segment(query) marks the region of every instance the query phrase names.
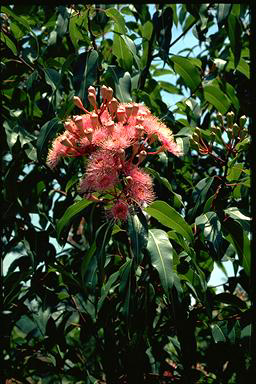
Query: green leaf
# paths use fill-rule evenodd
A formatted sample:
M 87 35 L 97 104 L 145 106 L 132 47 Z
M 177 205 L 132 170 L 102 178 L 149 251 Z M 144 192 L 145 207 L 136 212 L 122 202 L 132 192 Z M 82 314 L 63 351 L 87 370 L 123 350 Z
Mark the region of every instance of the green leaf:
M 188 241 L 193 243 L 194 239 L 193 233 L 191 228 L 186 222 L 182 216 L 173 208 L 163 201 L 158 200 L 152 203 L 144 210 L 158 220 L 162 224 L 166 226 L 175 230 L 187 239 Z
M 249 80 L 250 78 L 250 67 L 248 63 L 242 58 L 241 58 L 236 68 L 236 70 L 240 72 L 245 75 Z M 227 71 L 235 69 L 234 58 L 235 57 L 231 54 L 228 64 L 226 68 Z
M 123 313 L 126 318 L 128 317 L 130 313 L 130 309 L 132 302 L 131 303 L 132 295 L 131 296 L 132 288 L 132 269 L 133 263 L 132 259 L 128 259 L 125 264 L 123 264 L 119 271 L 120 273 L 120 282 L 119 289 L 120 293 L 124 298 L 123 309 Z
M 219 251 L 222 241 L 221 224 L 216 213 L 214 212 L 208 212 L 204 214 L 203 214 L 196 218 L 195 223 L 201 230 L 203 234 L 205 240 L 211 243 L 212 243 L 213 246 L 217 254 Z
M 226 337 L 225 337 L 223 332 L 220 327 L 216 324 L 215 323 L 212 327 L 212 335 L 215 342 L 216 343 L 220 342 L 224 342 L 226 341 Z
M 230 12 L 232 5 L 233 4 L 227 4 L 223 3 L 225 4 L 218 4 L 217 7 L 217 20 L 219 28 L 220 28 L 227 18 Z
M 89 249 L 86 253 L 86 254 L 83 259 L 81 267 L 81 271 L 82 281 L 84 281 L 86 273 L 87 273 L 88 267 L 93 256 L 96 250 L 96 242 L 95 240 Z
M 96 78 L 96 74 L 98 62 L 98 54 L 96 50 L 91 50 L 93 51 L 88 52 L 85 68 L 82 81 L 78 95 L 82 101 L 83 100 L 85 99 L 85 91 L 89 86 L 93 85 L 94 82 Z
M 233 105 L 236 109 L 238 111 L 240 107 L 240 103 L 239 100 L 236 95 L 236 92 L 233 86 L 227 82 L 225 84 L 227 94 Z
M 136 261 L 137 266 L 141 263 L 143 255 L 142 250 L 147 247 L 148 235 L 147 221 L 146 219 L 142 212 L 143 211 L 138 211 L 138 213 L 134 215 L 129 215 L 128 220 L 128 231 L 131 241 L 131 245 L 132 251 Z
M 187 86 L 192 90 L 192 92 L 196 91 L 201 82 L 200 72 L 199 72 L 198 68 L 191 63 L 189 59 L 179 56 L 173 56 L 172 55 L 171 60 L 174 64 L 174 68 L 175 72 L 179 74 L 182 78 Z
M 242 43 L 241 45 L 241 27 L 239 17 L 234 15 L 235 14 L 231 13 L 228 18 L 228 34 L 230 41 L 232 51 L 234 55 L 234 64 L 235 68 L 236 68 L 240 60 Z
M 97 230 L 96 235 L 95 242 L 96 240 L 96 255 L 97 259 L 100 282 L 101 283 L 102 283 L 104 274 L 104 269 L 106 258 L 106 246 L 107 246 L 109 242 L 111 237 L 114 224 L 114 220 L 111 220 L 106 222 Z
M 60 75 L 56 70 L 51 68 L 46 68 L 48 69 L 44 69 L 46 83 L 50 85 L 53 91 L 54 91 L 59 88 L 60 82 Z
M 232 305 L 242 309 L 246 309 L 247 307 L 246 303 L 243 301 L 237 296 L 233 294 L 231 294 L 227 292 L 223 292 L 218 294 L 214 297 L 214 301 L 222 302 L 223 303 Z
M 238 222 L 244 229 L 245 231 L 249 232 L 251 228 L 251 223 L 252 218 L 243 214 L 237 207 L 230 207 L 224 210 L 224 211 L 226 215 L 227 215 Z
M 174 280 L 172 265 L 173 253 L 173 249 L 171 245 L 167 235 L 165 231 L 158 229 L 150 229 L 149 232 L 149 236 L 147 248 L 151 259 L 151 263 L 154 268 L 158 271 L 159 277 L 163 288 L 168 298 L 169 296 L 169 290 L 172 288 Z
M 228 110 L 230 106 L 231 103 L 229 99 L 221 90 L 218 86 L 206 84 L 203 88 L 204 92 L 205 99 L 217 109 L 221 114 L 225 114 Z
M 174 94 L 181 94 L 181 92 L 177 87 L 173 85 L 168 82 L 162 81 L 161 82 L 160 80 L 159 85 L 161 88 L 161 90 L 163 90 L 169 93 Z
M 65 238 L 67 235 L 73 220 L 79 215 L 83 213 L 84 209 L 92 203 L 92 201 L 84 199 L 81 200 L 77 202 L 76 202 L 69 207 L 67 209 L 61 218 L 58 220 L 56 229 L 58 241 L 63 244 L 65 243 Z
M 118 68 L 114 66 L 108 66 L 108 67 L 111 72 L 114 81 L 115 87 L 115 94 L 117 99 L 121 102 L 131 102 L 132 100 L 130 93 L 131 91 L 131 77 L 129 72 L 125 72 Z
M 149 173 L 155 178 L 162 184 L 172 193 L 173 197 L 173 207 L 175 208 L 179 208 L 184 205 L 183 200 L 182 202 L 182 197 L 178 194 L 174 192 L 170 183 L 166 178 L 161 176 L 160 173 L 153 169 L 148 167 L 145 167 L 145 170 Z
M 16 46 L 13 42 L 5 33 L 1 32 L 1 40 L 12 52 L 16 57 L 18 54 Z
M 195 204 L 193 208 L 189 211 L 189 215 L 192 219 L 196 213 L 201 205 L 204 204 L 207 198 L 207 195 L 210 188 L 214 179 L 213 177 L 206 177 L 198 182 L 194 189 L 192 193 L 192 197 Z
M 115 55 L 118 61 L 120 67 L 127 71 L 130 71 L 132 67 L 133 61 L 133 55 L 127 46 L 125 41 L 123 40 L 122 36 L 120 36 L 116 33 L 115 32 L 113 42 L 112 51 L 113 55 Z
M 114 8 L 109 8 L 105 10 L 105 12 L 108 17 L 113 19 L 116 25 L 115 25 L 120 33 L 125 35 L 127 31 L 126 30 L 125 20 L 124 18 L 118 10 Z
M 141 33 L 143 38 L 149 41 L 151 37 L 153 30 L 153 26 L 152 22 L 148 20 L 149 21 L 147 21 L 142 25 L 140 29 L 141 29 Z
M 38 159 L 40 159 L 42 155 L 44 150 L 48 145 L 48 141 L 56 134 L 58 127 L 60 123 L 57 117 L 55 117 L 43 125 L 40 131 L 37 142 L 37 155 Z
M 108 278 L 107 283 L 102 286 L 101 291 L 101 296 L 98 303 L 97 309 L 99 312 L 109 292 L 113 285 L 119 277 L 120 273 L 119 271 L 118 271 L 114 273 Z
M 140 68 L 140 60 L 137 54 L 136 47 L 133 41 L 128 36 L 122 35 L 121 36 L 121 37 L 124 41 L 126 45 L 131 53 L 136 63 L 138 68 Z
M 75 175 L 71 177 L 67 183 L 65 189 L 66 194 L 72 186 L 77 183 L 79 179 L 78 175 Z
M 250 241 L 247 232 L 245 232 L 239 222 L 234 220 L 230 218 L 222 223 L 222 227 L 226 230 L 228 234 L 224 237 L 233 245 L 236 251 L 239 258 L 240 265 L 244 268 L 246 274 L 250 277 L 251 254 L 250 245 Z

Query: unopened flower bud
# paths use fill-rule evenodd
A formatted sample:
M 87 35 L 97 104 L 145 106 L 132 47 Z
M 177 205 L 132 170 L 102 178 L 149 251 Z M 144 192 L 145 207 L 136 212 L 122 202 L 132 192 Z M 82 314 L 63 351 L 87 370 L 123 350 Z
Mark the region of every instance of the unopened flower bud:
M 108 88 L 104 85 L 103 85 L 100 90 L 100 91 L 103 101 L 107 99 L 107 96 L 106 98 Z
M 82 116 L 74 116 L 73 119 L 75 123 L 81 134 L 82 135 L 84 135 L 84 120 Z
M 244 115 L 240 117 L 239 121 L 239 125 L 242 129 L 243 128 L 247 120 L 247 117 Z
M 78 96 L 74 96 L 74 100 L 73 98 L 75 106 L 77 106 L 79 109 L 84 110 L 85 110 L 85 109 L 81 100 Z
M 223 125 L 223 117 L 221 113 L 219 111 L 217 114 L 217 119 L 221 125 L 222 127 Z
M 73 121 L 71 120 L 67 121 L 64 123 L 64 125 L 65 129 L 72 133 L 73 135 L 74 131 L 74 127 L 75 129 L 74 125 L 75 125 Z
M 129 118 L 132 114 L 133 106 L 130 104 L 126 105 L 125 107 L 127 118 Z
M 88 94 L 91 93 L 95 95 L 96 98 L 96 89 L 92 86 L 91 85 L 88 89 Z
M 227 116 L 227 124 L 228 128 L 232 128 L 233 124 L 234 117 L 235 115 L 233 111 L 229 112 L 228 112 L 226 116 Z
M 141 125 L 136 125 L 135 128 L 139 138 L 143 135 L 144 131 L 144 127 Z
M 114 121 L 110 120 L 104 124 L 110 132 L 113 132 L 114 128 Z
M 98 115 L 94 112 L 93 111 L 90 115 L 91 124 L 94 130 L 95 129 L 96 129 L 98 125 Z
M 132 115 L 135 116 L 137 115 L 139 109 L 139 105 L 135 103 L 134 103 L 132 107 Z
M 96 97 L 94 93 L 89 93 L 88 95 L 88 99 L 91 105 L 95 108 L 97 108 Z
M 124 121 L 126 117 L 126 113 L 124 109 L 122 107 L 120 108 L 121 107 L 117 108 L 117 116 L 118 122 L 122 122 Z
M 89 128 L 88 128 L 85 133 L 86 136 L 90 142 L 92 141 L 93 129 Z
M 140 116 L 137 116 L 136 120 L 136 124 L 141 125 L 144 121 L 144 117 Z
M 110 87 L 109 86 L 106 90 L 105 96 L 106 94 L 106 100 L 109 101 L 112 99 L 113 95 L 113 89 Z
M 147 153 L 145 150 L 143 150 L 137 155 L 139 158 L 137 165 L 139 165 L 143 160 L 144 162 L 145 157 L 146 159 Z
M 240 126 L 239 128 L 238 124 L 234 123 L 233 126 L 233 132 L 235 136 L 236 137 L 237 137 L 240 130 Z
M 121 149 L 118 150 L 118 153 L 122 161 L 123 160 L 124 162 L 125 158 L 125 150 L 121 148 Z
M 112 98 L 109 103 L 108 106 L 109 111 L 112 116 L 116 113 L 118 106 L 119 103 L 118 102 L 115 98 Z

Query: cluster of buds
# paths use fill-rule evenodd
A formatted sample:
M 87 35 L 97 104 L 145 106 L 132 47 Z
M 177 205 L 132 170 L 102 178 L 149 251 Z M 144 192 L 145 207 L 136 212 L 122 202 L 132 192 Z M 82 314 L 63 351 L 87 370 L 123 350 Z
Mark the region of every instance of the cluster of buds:
M 217 143 L 223 146 L 225 151 L 229 157 L 230 154 L 236 154 L 237 150 L 236 148 L 237 144 L 248 136 L 248 130 L 245 126 L 247 120 L 246 116 L 241 116 L 239 120 L 239 124 L 235 123 L 234 120 L 235 115 L 232 111 L 227 113 L 226 117 L 226 121 L 224 123 L 224 118 L 221 113 L 217 113 L 217 118 L 218 124 L 216 127 L 215 125 L 211 127 L 211 132 L 209 137 L 205 136 L 200 128 L 196 127 L 192 137 L 193 142 L 197 147 L 199 152 L 204 155 L 211 155 L 221 162 L 225 164 L 225 160 L 218 157 L 213 153 L 213 145 L 215 141 Z M 224 158 L 227 158 L 226 154 Z
M 96 90 L 91 85 L 88 90 L 88 99 L 93 111 L 86 111 L 79 97 L 74 97 L 74 103 L 84 114 L 73 116 L 64 123 L 65 132 L 55 139 L 48 154 L 47 163 L 50 168 L 54 169 L 62 157 L 88 157 L 85 173 L 80 182 L 79 189 L 87 198 L 97 200 L 95 192 L 99 194 L 110 193 L 113 197 L 109 211 L 115 219 L 125 220 L 129 212 L 129 208 L 135 205 L 143 206 L 153 201 L 154 197 L 153 184 L 151 177 L 141 168 L 141 164 L 149 155 L 153 155 L 166 150 L 177 156 L 182 155 L 181 150 L 174 140 L 172 133 L 168 127 L 151 114 L 150 110 L 142 104 L 132 103 L 120 103 L 113 96 L 113 91 L 111 87 L 102 86 L 100 90 L 102 104 L 98 106 L 96 99 Z

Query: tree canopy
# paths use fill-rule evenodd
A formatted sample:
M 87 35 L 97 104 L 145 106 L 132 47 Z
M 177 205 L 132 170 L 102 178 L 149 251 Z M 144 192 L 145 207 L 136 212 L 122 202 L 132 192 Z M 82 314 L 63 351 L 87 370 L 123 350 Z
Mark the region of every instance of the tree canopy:
M 3 379 L 7 383 L 105 383 L 109 384 L 164 383 L 249 383 L 253 365 L 253 281 L 251 248 L 250 167 L 249 149 L 251 138 L 253 100 L 250 96 L 251 34 L 251 10 L 248 4 L 209 3 L 157 4 L 116 4 L 28 5 L 17 3 L 1 6 L 2 182 L 3 311 L 1 347 L 4 359 Z M 208 283 L 216 267 L 225 274 L 225 281 L 217 287 Z M 109 134 L 96 140 L 98 125 L 108 126 Z M 49 161 L 49 152 L 55 148 L 59 157 Z M 227 260 L 232 263 L 232 271 L 226 269 Z M 197 41 L 192 47 L 190 33 Z M 176 49 L 181 41 L 183 49 Z

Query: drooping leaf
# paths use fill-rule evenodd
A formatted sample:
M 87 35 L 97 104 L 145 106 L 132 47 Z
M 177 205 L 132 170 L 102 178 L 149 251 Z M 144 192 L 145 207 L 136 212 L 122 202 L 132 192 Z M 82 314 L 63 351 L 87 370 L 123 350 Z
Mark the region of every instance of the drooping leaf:
M 119 271 L 120 275 L 120 283 L 119 290 L 124 299 L 123 307 L 122 310 L 124 315 L 128 318 L 128 317 L 130 313 L 132 302 L 132 271 L 133 263 L 132 259 L 128 259 L 125 264 L 123 264 Z
M 219 28 L 221 27 L 227 18 L 230 12 L 232 5 L 233 4 L 229 4 L 223 3 L 217 5 L 217 20 Z
M 131 91 L 131 77 L 129 72 L 126 72 L 115 66 L 110 65 L 108 68 L 111 74 L 114 83 L 115 89 L 115 94 L 117 99 L 121 102 L 131 102 L 132 100 L 130 93 Z
M 131 71 L 132 66 L 133 62 L 133 54 L 129 48 L 128 48 L 125 40 L 119 34 L 115 33 L 113 42 L 112 51 L 113 55 L 115 55 L 118 61 L 119 66 L 125 70 L 127 71 Z
M 192 92 L 195 92 L 198 88 L 201 82 L 200 72 L 199 72 L 198 68 L 191 63 L 189 59 L 179 56 L 171 56 L 171 60 L 174 64 L 174 68 L 175 72 L 179 74 L 182 78 L 187 86 L 191 89 Z
M 37 142 L 37 153 L 38 159 L 40 159 L 44 151 L 47 147 L 48 145 L 48 141 L 55 135 L 60 124 L 60 123 L 57 117 L 55 117 L 43 125 L 40 131 Z
M 100 279 L 100 283 L 102 283 L 103 279 L 105 262 L 106 260 L 106 246 L 107 246 L 109 242 L 111 237 L 114 224 L 114 220 L 109 220 L 111 221 L 106 222 L 97 230 L 95 239 L 96 243 L 96 254 L 98 266 L 98 270 Z
M 119 271 L 116 272 L 114 272 L 108 279 L 106 283 L 106 284 L 103 285 L 101 289 L 101 296 L 98 303 L 98 307 L 97 308 L 99 312 L 109 292 L 113 285 L 119 277 L 120 273 Z
M 189 216 L 193 218 L 200 206 L 206 201 L 208 192 L 211 186 L 214 179 L 213 177 L 206 177 L 198 182 L 196 186 L 194 188 L 192 193 L 192 197 L 195 204 L 193 208 L 189 211 Z
M 220 325 L 214 324 L 212 327 L 212 335 L 215 342 L 216 343 L 221 342 L 225 342 L 226 340 L 226 338 L 222 330 L 219 326 Z
M 60 243 L 64 244 L 69 230 L 73 220 L 84 211 L 84 209 L 92 203 L 92 201 L 84 199 L 83 199 L 76 202 L 69 207 L 67 209 L 61 218 L 58 220 L 56 230 L 57 234 L 57 238 Z
M 221 114 L 225 114 L 228 110 L 230 106 L 231 103 L 229 99 L 218 86 L 206 84 L 203 88 L 204 92 L 205 99 L 217 109 Z
M 228 18 L 228 34 L 230 41 L 231 48 L 234 55 L 234 64 L 235 68 L 236 68 L 240 60 L 241 52 L 241 27 L 239 17 L 234 15 L 235 14 L 231 13 L 230 14 Z
M 196 218 L 195 223 L 201 230 L 203 234 L 204 238 L 205 241 L 210 242 L 213 246 L 217 254 L 218 253 L 222 242 L 221 224 L 216 213 L 211 211 L 206 213 L 205 213 Z
M 126 33 L 126 29 L 125 20 L 124 18 L 119 11 L 115 8 L 109 8 L 105 10 L 106 15 L 110 18 L 114 20 L 115 24 L 115 25 L 118 29 L 119 32 L 125 35 Z
M 129 215 L 128 220 L 128 231 L 131 241 L 131 247 L 136 261 L 136 265 L 139 265 L 141 263 L 143 255 L 142 250 L 147 247 L 148 235 L 148 228 L 146 219 L 142 212 L 143 211 L 138 211 L 138 213 L 134 215 Z
M 173 229 L 179 233 L 186 238 L 189 242 L 193 243 L 194 239 L 192 230 L 190 226 L 186 222 L 182 216 L 173 208 L 163 201 L 158 200 L 152 203 L 144 210 L 158 220 L 162 224 L 168 227 Z
M 150 256 L 152 265 L 158 272 L 161 283 L 164 290 L 168 298 L 169 296 L 169 292 L 173 285 L 174 279 L 172 265 L 173 249 L 167 235 L 165 231 L 158 229 L 150 229 L 149 232 L 149 236 L 147 248 Z
M 12 52 L 16 57 L 18 53 L 16 45 L 14 43 L 5 33 L 1 32 L 1 40 Z
M 96 78 L 97 67 L 98 59 L 98 52 L 95 50 L 91 50 L 87 55 L 85 68 L 82 81 L 80 87 L 78 95 L 82 101 L 83 100 L 85 99 L 85 93 L 86 89 L 93 84 Z

